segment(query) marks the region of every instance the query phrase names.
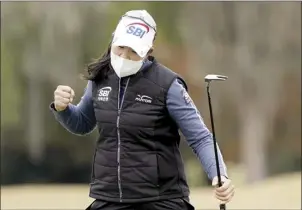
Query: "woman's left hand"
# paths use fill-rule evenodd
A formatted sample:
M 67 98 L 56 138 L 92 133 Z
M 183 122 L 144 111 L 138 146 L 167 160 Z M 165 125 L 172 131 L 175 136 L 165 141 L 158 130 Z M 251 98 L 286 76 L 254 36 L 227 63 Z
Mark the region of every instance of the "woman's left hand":
M 218 178 L 217 176 L 213 178 L 212 182 L 212 186 L 215 187 L 215 197 L 219 200 L 221 204 L 225 204 L 229 202 L 233 197 L 235 192 L 235 188 L 231 180 L 226 178 L 227 177 L 221 176 L 221 179 L 222 185 L 220 188 L 218 185 Z

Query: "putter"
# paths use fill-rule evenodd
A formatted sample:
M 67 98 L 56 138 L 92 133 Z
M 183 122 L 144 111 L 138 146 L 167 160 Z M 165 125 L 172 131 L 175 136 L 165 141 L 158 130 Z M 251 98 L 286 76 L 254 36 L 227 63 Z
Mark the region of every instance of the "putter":
M 224 81 L 229 77 L 221 75 L 210 74 L 205 77 L 205 82 L 207 82 L 207 91 L 209 107 L 211 124 L 213 137 L 214 147 L 215 157 L 217 174 L 218 178 L 218 183 L 219 187 L 222 186 L 221 178 L 220 174 L 219 161 L 218 156 L 218 152 L 216 140 L 214 125 L 214 122 L 212 109 L 210 93 L 210 83 L 213 81 Z M 226 210 L 226 205 L 224 204 L 220 204 L 220 210 Z

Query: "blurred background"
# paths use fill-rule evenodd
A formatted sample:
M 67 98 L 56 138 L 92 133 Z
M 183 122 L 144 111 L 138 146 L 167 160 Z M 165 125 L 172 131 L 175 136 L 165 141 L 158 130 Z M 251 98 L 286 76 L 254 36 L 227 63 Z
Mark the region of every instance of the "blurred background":
M 159 61 L 184 77 L 189 87 L 189 93 L 200 111 L 206 124 L 210 129 L 210 120 L 204 78 L 209 73 L 228 75 L 229 79 L 223 83 L 216 83 L 211 87 L 217 139 L 228 167 L 228 174 L 237 187 L 236 195 L 228 207 L 234 209 L 301 209 L 301 7 L 300 2 L 1 2 L 1 199 L 1 209 L 83 209 L 92 201 L 88 196 L 93 149 L 97 135 L 96 130 L 88 136 L 83 137 L 74 135 L 65 130 L 54 118 L 48 107 L 53 99 L 53 92 L 59 84 L 71 86 L 76 92 L 76 104 L 80 100 L 87 82 L 78 77 L 88 64 L 100 56 L 106 49 L 119 18 L 128 10 L 137 9 L 147 9 L 157 22 L 158 32 L 154 54 Z M 181 147 L 189 183 L 191 187 L 191 200 L 197 209 L 217 209 L 218 206 L 201 165 L 184 140 Z

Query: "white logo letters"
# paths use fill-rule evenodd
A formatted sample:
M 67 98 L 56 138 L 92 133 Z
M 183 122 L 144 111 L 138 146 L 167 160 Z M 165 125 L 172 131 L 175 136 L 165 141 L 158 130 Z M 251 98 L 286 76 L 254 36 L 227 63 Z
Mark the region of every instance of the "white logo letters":
M 135 101 L 137 101 L 147 103 L 152 103 L 152 98 L 148 96 L 144 95 L 137 95 L 137 98 L 136 96 Z
M 107 101 L 109 100 L 109 96 L 111 89 L 111 87 L 107 86 L 109 87 L 104 87 L 99 90 L 98 97 L 98 101 Z

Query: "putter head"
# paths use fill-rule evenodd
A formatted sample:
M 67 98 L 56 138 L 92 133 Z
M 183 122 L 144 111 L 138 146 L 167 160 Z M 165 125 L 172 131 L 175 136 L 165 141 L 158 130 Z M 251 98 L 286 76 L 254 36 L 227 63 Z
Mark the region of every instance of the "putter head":
M 217 81 L 224 81 L 228 79 L 228 77 L 226 76 L 213 74 L 209 74 L 205 76 L 205 80 L 206 82 Z

